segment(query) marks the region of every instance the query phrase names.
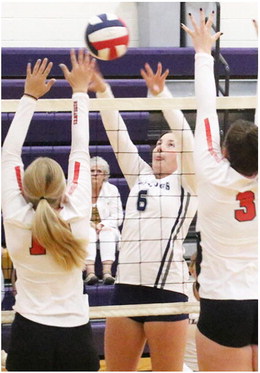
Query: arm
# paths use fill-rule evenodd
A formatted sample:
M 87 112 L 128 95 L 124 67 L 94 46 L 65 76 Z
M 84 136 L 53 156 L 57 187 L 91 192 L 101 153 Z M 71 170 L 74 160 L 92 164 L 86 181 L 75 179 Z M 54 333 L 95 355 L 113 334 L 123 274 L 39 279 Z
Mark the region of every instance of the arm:
M 179 154 L 178 161 L 178 167 L 182 175 L 183 184 L 189 188 L 195 194 L 196 188 L 194 173 L 193 153 L 194 141 L 193 135 L 189 125 L 181 111 L 172 109 L 168 109 L 163 111 L 163 114 L 168 124 L 174 135 L 176 144 L 176 150 Z M 162 74 L 162 66 L 159 62 L 155 74 L 147 62 L 145 68 L 141 70 L 141 74 L 145 81 L 150 95 L 154 97 L 162 98 L 172 97 L 171 93 L 165 85 L 165 80 L 169 72 L 168 69 Z
M 50 90 L 56 79 L 52 79 L 46 82 L 47 77 L 52 67 L 52 62 L 48 63 L 48 59 L 46 58 L 42 61 L 38 59 L 32 70 L 30 62 L 27 66 L 24 94 L 20 101 L 19 105 L 4 142 L 2 150 L 2 207 L 4 217 L 9 216 L 27 204 L 22 194 L 23 163 L 21 157 L 22 147 L 29 128 L 30 123 L 34 112 L 37 100 Z
M 119 112 L 115 110 L 103 110 L 101 113 L 102 120 L 108 137 L 122 172 L 126 179 L 130 188 L 134 185 L 139 174 L 146 169 L 150 169 L 146 162 L 139 156 L 137 148 L 133 143 L 129 136 L 126 126 Z M 98 98 L 112 98 L 114 97 L 110 87 L 104 80 L 100 74 L 96 73 L 95 72 L 92 84 L 92 88 L 96 93 Z
M 211 55 L 211 48 L 221 34 L 220 32 L 211 35 L 210 31 L 213 20 L 213 12 L 205 24 L 205 16 L 202 10 L 200 12 L 200 24 L 197 25 L 192 15 L 190 15 L 194 30 L 192 31 L 184 25 L 182 27 L 192 38 L 195 51 L 195 91 L 197 103 L 197 113 L 195 135 L 195 150 L 196 172 L 204 171 L 206 169 L 211 170 L 216 167 L 222 158 L 220 144 L 219 125 L 216 108 L 216 92 L 214 74 L 214 61 Z
M 78 52 L 78 58 L 72 49 L 71 54 L 72 69 L 70 72 L 64 64 L 60 65 L 66 79 L 72 87 L 73 95 L 72 94 L 73 106 L 71 129 L 72 138 L 71 141 L 71 150 L 69 158 L 69 163 L 67 189 L 67 194 L 71 202 L 75 204 L 83 216 L 90 215 L 91 197 L 90 163 L 89 148 L 89 98 L 87 94 L 88 87 L 91 79 L 94 66 L 94 60 L 90 60 L 89 56 L 81 50 Z

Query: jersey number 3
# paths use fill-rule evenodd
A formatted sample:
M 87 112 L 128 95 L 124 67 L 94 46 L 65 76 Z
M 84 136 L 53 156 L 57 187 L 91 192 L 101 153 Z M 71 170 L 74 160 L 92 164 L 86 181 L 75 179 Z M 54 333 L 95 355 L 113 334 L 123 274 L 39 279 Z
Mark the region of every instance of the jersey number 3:
M 237 194 L 236 198 L 240 203 L 240 205 L 241 209 L 239 209 L 235 210 L 235 219 L 241 222 L 246 221 L 250 221 L 254 219 L 256 215 L 256 209 L 254 201 L 255 200 L 255 196 L 253 192 L 251 191 L 245 191 L 247 192 L 239 193 Z
M 30 255 L 46 255 L 46 251 L 45 248 L 40 245 L 37 240 L 33 239 L 32 240 L 32 247 L 30 249 Z

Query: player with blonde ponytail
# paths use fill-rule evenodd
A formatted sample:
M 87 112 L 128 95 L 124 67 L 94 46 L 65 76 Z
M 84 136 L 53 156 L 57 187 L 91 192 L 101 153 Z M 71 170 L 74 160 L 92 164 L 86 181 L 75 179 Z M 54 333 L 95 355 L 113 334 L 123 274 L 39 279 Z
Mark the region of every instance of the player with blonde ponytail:
M 66 269 L 70 270 L 75 266 L 79 267 L 83 269 L 85 262 L 87 240 L 79 239 L 74 236 L 71 231 L 70 226 L 65 220 L 61 218 L 59 211 L 61 202 L 61 198 L 65 192 L 66 185 L 63 171 L 57 162 L 47 157 L 42 157 L 37 159 L 26 169 L 23 180 L 24 194 L 27 200 L 31 202 L 36 210 L 32 224 L 32 236 L 38 241 L 41 246 L 48 248 L 48 252 L 52 254 L 56 261 Z
M 86 256 L 89 236 L 88 228 L 91 211 L 91 186 L 89 144 L 89 98 L 87 94 L 95 63 L 82 49 L 77 54 L 71 50 L 71 72 L 64 64 L 59 65 L 72 89 L 73 107 L 71 129 L 71 150 L 69 158 L 68 177 L 67 183 L 62 169 L 56 161 L 46 157 L 39 158 L 32 162 L 24 172 L 21 151 L 35 108 L 37 100 L 50 90 L 55 80 L 46 81 L 53 64 L 46 58 L 36 62 L 33 68 L 28 63 L 24 93 L 3 145 L 2 158 L 2 206 L 6 241 L 17 275 L 16 287 L 17 291 L 15 306 L 16 315 L 12 325 L 11 338 L 6 365 L 8 371 L 98 371 L 99 361 L 97 353 L 93 346 L 91 327 L 89 321 L 89 308 L 87 296 L 83 294 L 82 270 Z

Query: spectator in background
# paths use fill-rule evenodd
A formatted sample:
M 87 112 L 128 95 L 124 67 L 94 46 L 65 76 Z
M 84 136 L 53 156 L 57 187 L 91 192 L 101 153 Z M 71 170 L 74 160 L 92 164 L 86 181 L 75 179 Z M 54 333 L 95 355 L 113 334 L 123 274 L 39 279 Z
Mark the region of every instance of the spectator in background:
M 123 209 L 119 191 L 117 187 L 109 182 L 110 171 L 109 164 L 100 156 L 91 158 L 91 162 L 92 200 L 92 213 L 90 225 L 90 241 L 88 247 L 88 254 L 86 264 L 86 282 L 88 285 L 92 285 L 98 282 L 98 278 L 95 272 L 95 262 L 97 251 L 97 246 L 99 245 L 100 254 L 103 272 L 103 284 L 108 285 L 113 284 L 115 280 L 111 272 L 112 265 L 115 260 L 116 247 L 120 238 L 120 233 L 119 228 L 123 220 Z

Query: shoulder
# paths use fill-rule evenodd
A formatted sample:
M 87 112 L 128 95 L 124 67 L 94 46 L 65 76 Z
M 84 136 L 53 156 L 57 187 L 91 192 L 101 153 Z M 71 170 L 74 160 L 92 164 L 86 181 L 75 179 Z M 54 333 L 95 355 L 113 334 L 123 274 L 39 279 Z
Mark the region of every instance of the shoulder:
M 103 192 L 108 192 L 118 194 L 119 192 L 118 193 L 118 188 L 113 184 L 107 181 L 106 180 L 103 184 L 102 189 L 105 191 Z

